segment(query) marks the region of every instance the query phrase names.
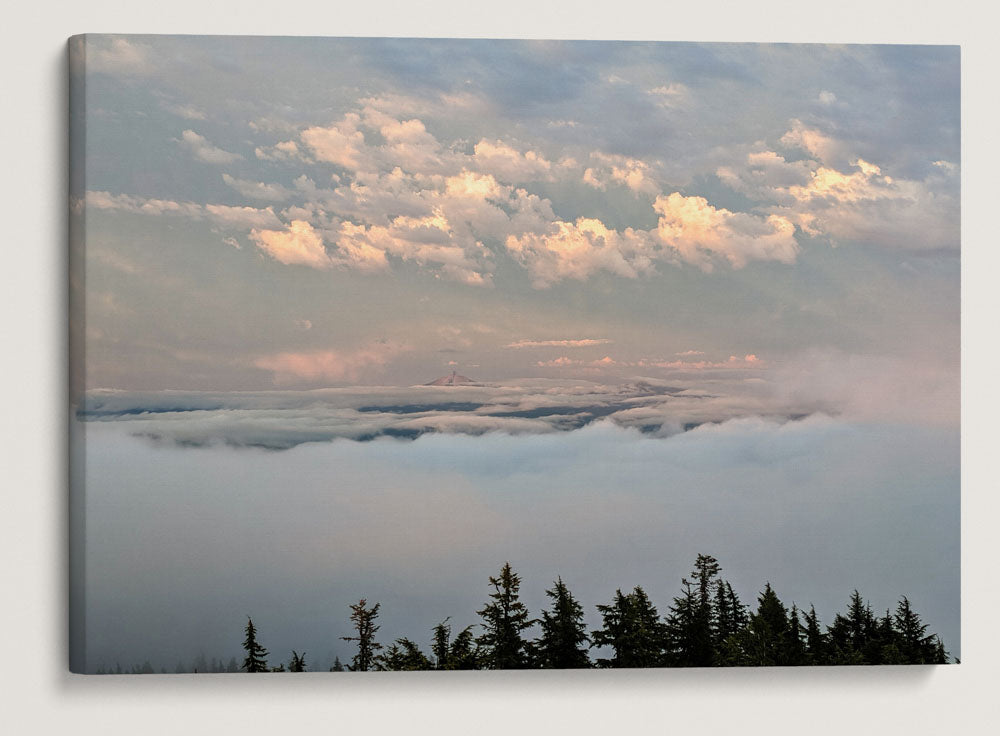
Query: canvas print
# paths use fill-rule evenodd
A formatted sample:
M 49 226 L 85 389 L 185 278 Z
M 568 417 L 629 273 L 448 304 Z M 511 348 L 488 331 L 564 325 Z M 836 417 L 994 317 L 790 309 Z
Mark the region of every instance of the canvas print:
M 960 661 L 960 50 L 952 46 L 86 35 L 70 44 L 70 527 L 70 669 L 87 674 L 952 664 Z

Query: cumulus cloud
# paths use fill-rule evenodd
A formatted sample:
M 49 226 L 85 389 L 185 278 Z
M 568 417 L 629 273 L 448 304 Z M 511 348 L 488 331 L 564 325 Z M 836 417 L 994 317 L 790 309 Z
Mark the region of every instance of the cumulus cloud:
M 293 193 L 281 184 L 257 182 L 250 180 L 235 178 L 228 174 L 222 174 L 223 181 L 229 186 L 244 196 L 254 199 L 273 201 L 283 201 L 288 199 Z
M 798 119 L 790 120 L 791 127 L 780 139 L 782 144 L 791 148 L 796 148 L 806 151 L 813 157 L 826 164 L 833 164 L 847 155 L 844 144 L 819 130 L 808 126 Z
M 207 120 L 207 114 L 200 108 L 191 104 L 163 102 L 161 105 L 165 110 L 186 120 Z
M 293 220 L 285 230 L 272 230 L 252 229 L 249 236 L 257 247 L 276 261 L 288 265 L 302 265 L 319 269 L 330 268 L 333 264 L 324 247 L 322 237 L 307 221 Z
M 77 37 L 69 49 L 77 60 L 83 61 L 85 65 L 77 68 L 85 68 L 87 72 L 120 75 L 146 75 L 155 71 L 156 67 L 151 48 L 135 40 L 118 37 L 94 36 Z
M 716 175 L 729 187 L 758 200 L 789 202 L 791 198 L 783 191 L 789 187 L 807 184 L 819 165 L 815 160 L 807 159 L 790 162 L 774 151 L 764 150 L 749 152 L 741 165 L 721 166 L 716 169 Z
M 331 163 L 353 171 L 370 166 L 365 147 L 364 135 L 358 128 L 360 121 L 360 115 L 351 112 L 340 121 L 330 126 L 315 126 L 305 129 L 300 135 L 301 139 L 312 152 L 318 160 Z
M 584 280 L 594 273 L 602 270 L 628 278 L 635 278 L 641 273 L 653 270 L 649 233 L 628 228 L 623 233 L 609 229 L 599 219 L 581 218 L 574 223 L 555 221 L 547 232 L 508 236 L 505 242 L 508 252 L 532 273 L 535 287 L 546 287 L 562 279 Z
M 280 142 L 272 146 L 259 146 L 255 148 L 255 156 L 259 159 L 267 161 L 307 161 L 311 160 L 300 149 L 294 140 L 289 140 Z
M 788 218 L 777 215 L 760 216 L 713 207 L 704 197 L 686 197 L 676 192 L 666 197 L 660 196 L 654 201 L 654 208 L 660 215 L 657 233 L 662 242 L 672 248 L 686 261 L 708 271 L 712 270 L 714 257 L 723 257 L 733 268 L 741 268 L 752 260 L 775 260 L 787 264 L 795 261 L 799 248 L 794 238 L 795 226 Z
M 84 198 L 73 203 L 76 210 L 86 207 L 100 210 L 119 211 L 153 216 L 174 215 L 206 220 L 217 226 L 227 228 L 244 228 L 277 226 L 281 224 L 271 207 L 260 209 L 247 206 L 234 206 L 210 204 L 202 205 L 196 203 L 136 197 L 122 194 L 112 194 L 106 191 L 87 191 Z
M 429 216 L 423 217 L 398 216 L 387 226 L 364 226 L 343 223 L 336 243 L 343 263 L 363 269 L 381 270 L 388 264 L 387 254 L 405 261 L 411 261 L 424 266 L 432 266 L 451 279 L 471 285 L 487 285 L 491 278 L 489 274 L 481 272 L 488 252 L 477 242 L 461 242 L 461 238 L 457 238 L 443 212 L 439 210 Z M 480 257 L 470 256 L 470 250 L 479 252 Z
M 235 206 L 208 204 L 203 207 L 208 219 L 220 226 L 243 229 L 248 228 L 261 228 L 281 225 L 271 206 L 263 209 L 246 206 Z
M 552 164 L 542 155 L 531 149 L 523 153 L 500 140 L 490 141 L 484 139 L 475 145 L 473 157 L 479 169 L 505 182 L 515 183 L 548 180 L 552 178 Z
M 211 144 L 205 137 L 192 130 L 188 129 L 183 131 L 179 144 L 193 154 L 197 159 L 210 164 L 228 164 L 243 158 L 240 154 L 229 152 Z
M 619 155 L 611 155 L 600 152 L 592 152 L 589 157 L 594 165 L 585 169 L 583 175 L 583 182 L 602 191 L 611 183 L 626 187 L 635 192 L 653 196 L 660 193 L 662 189 L 650 165 L 642 160 Z
M 921 181 L 894 178 L 883 173 L 879 167 L 862 159 L 853 161 L 853 170 L 845 172 L 826 167 L 817 168 L 807 183 L 788 187 L 786 191 L 794 201 L 787 209 L 788 216 L 796 218 L 802 229 L 812 234 L 826 234 L 837 240 L 847 240 L 915 250 L 959 247 L 959 208 L 957 199 L 946 189 L 929 180 Z
M 84 207 L 100 210 L 115 211 L 122 211 L 137 214 L 153 215 L 174 214 L 197 218 L 204 216 L 204 210 L 200 205 L 190 202 L 179 202 L 168 200 L 136 197 L 124 194 L 113 194 L 107 191 L 87 191 L 83 199 L 74 203 L 74 209 L 81 212 Z

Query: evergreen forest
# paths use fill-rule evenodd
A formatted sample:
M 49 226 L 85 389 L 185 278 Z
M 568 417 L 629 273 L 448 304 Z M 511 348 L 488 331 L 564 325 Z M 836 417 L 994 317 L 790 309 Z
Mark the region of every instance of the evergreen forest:
M 380 604 L 363 598 L 349 608 L 353 635 L 342 637 L 354 652 L 347 663 L 336 657 L 332 665 L 311 668 L 334 671 L 372 671 L 771 666 L 948 664 L 953 661 L 940 638 L 930 630 L 904 595 L 893 610 L 876 613 L 857 590 L 852 593 L 845 609 L 824 626 L 812 605 L 808 610 L 784 604 L 768 582 L 752 606 L 744 603 L 721 573 L 719 562 L 710 555 L 698 555 L 690 574 L 681 580 L 681 591 L 662 615 L 640 585 L 627 592 L 617 589 L 609 602 L 595 605 L 602 623 L 599 629 L 587 630 L 584 608 L 560 577 L 545 591 L 547 606 L 534 618 L 520 598 L 521 579 L 508 562 L 489 581 L 487 599 L 477 613 L 479 621 L 456 630 L 449 618 L 430 628 L 430 648 L 427 652 L 407 637 L 384 643 L 378 640 Z M 248 616 L 243 633 L 244 659 L 206 661 L 202 656 L 191 665 L 178 664 L 175 672 L 309 672 L 306 652 L 293 651 L 286 657 L 272 657 L 260 640 L 256 626 Z M 155 672 L 148 662 L 130 669 L 99 667 L 97 674 L 145 674 Z

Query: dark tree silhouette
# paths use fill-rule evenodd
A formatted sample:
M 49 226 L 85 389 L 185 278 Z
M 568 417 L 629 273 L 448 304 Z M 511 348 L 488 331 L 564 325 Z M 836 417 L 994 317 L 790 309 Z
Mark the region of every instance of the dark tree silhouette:
M 378 669 L 390 671 L 404 671 L 427 670 L 432 669 L 432 664 L 429 658 L 421 652 L 417 644 L 406 638 L 399 638 L 383 654 L 376 658 L 376 665 Z
M 247 654 L 243 662 L 243 670 L 249 673 L 266 672 L 267 668 L 266 658 L 268 654 L 267 650 L 258 643 L 256 638 L 257 632 L 249 616 L 245 631 L 245 639 L 243 643 L 243 647 Z
M 589 640 L 583 620 L 584 614 L 582 607 L 559 576 L 552 589 L 546 590 L 546 594 L 552 601 L 552 611 L 542 611 L 541 628 L 543 633 L 536 641 L 537 664 L 541 668 L 585 668 L 591 666 L 587 652 Z
M 817 665 L 827 664 L 829 660 L 826 635 L 821 631 L 820 624 L 815 608 L 811 604 L 809 613 L 804 615 L 804 620 L 806 655 L 806 664 Z
M 288 668 L 288 672 L 305 672 L 305 652 L 300 655 L 293 649 L 291 659 Z
M 788 617 L 788 624 L 784 634 L 783 650 L 780 658 L 781 664 L 789 666 L 798 666 L 806 664 L 806 648 L 803 639 L 803 628 L 800 620 L 798 607 L 794 603 Z
M 448 623 L 450 616 L 433 628 L 432 636 L 432 653 L 434 657 L 434 669 L 443 670 L 463 670 L 476 669 L 478 664 L 475 644 L 470 625 L 457 634 L 452 641 L 451 636 L 451 628 Z
M 519 598 L 520 578 L 507 562 L 503 566 L 498 577 L 489 577 L 489 583 L 495 589 L 490 595 L 492 602 L 476 613 L 482 618 L 484 633 L 477 641 L 482 648 L 482 661 L 488 669 L 516 669 L 528 666 L 530 659 L 530 650 L 521 633 L 535 623 L 528 618 L 528 611 Z
M 935 635 L 926 633 L 928 626 L 922 622 L 918 614 L 913 610 L 907 597 L 903 596 L 897 606 L 895 617 L 895 626 L 899 636 L 899 646 L 904 664 L 934 664 L 941 663 L 940 642 Z
M 738 651 L 732 664 L 747 666 L 771 666 L 784 664 L 788 642 L 787 631 L 789 626 L 787 610 L 767 582 L 759 597 L 757 611 L 751 615 L 748 625 L 738 636 Z
M 666 639 L 666 627 L 659 619 L 658 613 L 641 586 L 636 586 L 632 593 L 625 595 L 618 589 L 611 604 L 596 606 L 603 619 L 604 628 L 591 632 L 592 646 L 610 646 L 614 652 L 612 658 L 601 658 L 597 660 L 597 666 L 621 668 L 662 666 Z
M 380 604 L 376 603 L 368 609 L 366 599 L 362 598 L 358 603 L 350 606 L 352 612 L 350 617 L 358 636 L 346 637 L 340 637 L 345 641 L 354 641 L 358 643 L 358 652 L 352 659 L 351 671 L 369 671 L 375 664 L 376 652 L 382 649 L 382 645 L 375 641 L 375 635 L 380 627 L 374 623 L 378 615 Z

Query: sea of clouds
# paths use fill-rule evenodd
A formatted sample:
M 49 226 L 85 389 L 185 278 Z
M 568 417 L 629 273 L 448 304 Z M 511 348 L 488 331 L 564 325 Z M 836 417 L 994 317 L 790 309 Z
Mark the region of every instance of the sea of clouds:
M 346 427 L 354 416 L 376 428 L 411 416 L 383 409 L 411 404 L 413 391 L 311 392 L 291 407 L 288 395 L 255 395 L 202 397 L 204 409 L 164 401 L 156 407 L 183 411 L 130 413 L 110 395 L 85 422 L 84 459 L 74 486 L 84 491 L 86 667 L 150 662 L 171 672 L 177 661 L 239 655 L 246 615 L 252 615 L 275 664 L 304 649 L 311 669 L 327 669 L 334 655 L 350 658 L 348 605 L 362 597 L 382 603 L 380 640 L 406 636 L 427 645 L 431 627 L 450 616 L 456 630 L 473 623 L 488 594 L 487 578 L 508 559 L 523 578 L 522 596 L 534 616 L 548 603 L 543 591 L 560 574 L 584 605 L 590 627 L 600 624 L 594 604 L 609 602 L 616 589 L 642 584 L 664 613 L 698 553 L 714 554 L 744 601 L 752 603 L 767 580 L 787 604 L 814 605 L 826 624 L 857 587 L 881 614 L 905 593 L 954 654 L 959 652 L 959 436 L 951 427 L 854 420 L 817 413 L 801 418 L 723 415 L 678 433 L 644 432 L 619 418 L 666 403 L 709 408 L 722 394 L 690 399 L 672 390 L 646 396 L 575 393 L 569 386 L 551 386 L 551 406 L 612 406 L 616 409 L 571 431 L 559 431 L 552 416 L 497 418 L 482 409 L 416 412 L 420 419 L 481 416 L 497 425 L 487 433 L 432 431 L 407 440 L 384 435 L 362 443 L 316 430 L 327 441 L 249 442 L 246 438 L 279 437 L 309 417 L 334 416 Z M 533 389 L 529 405 L 516 399 L 518 386 L 428 390 L 428 402 L 457 397 L 495 412 L 541 406 L 541 395 Z M 498 431 L 508 422 L 541 423 L 542 431 Z M 374 393 L 380 393 L 380 411 L 366 411 Z

